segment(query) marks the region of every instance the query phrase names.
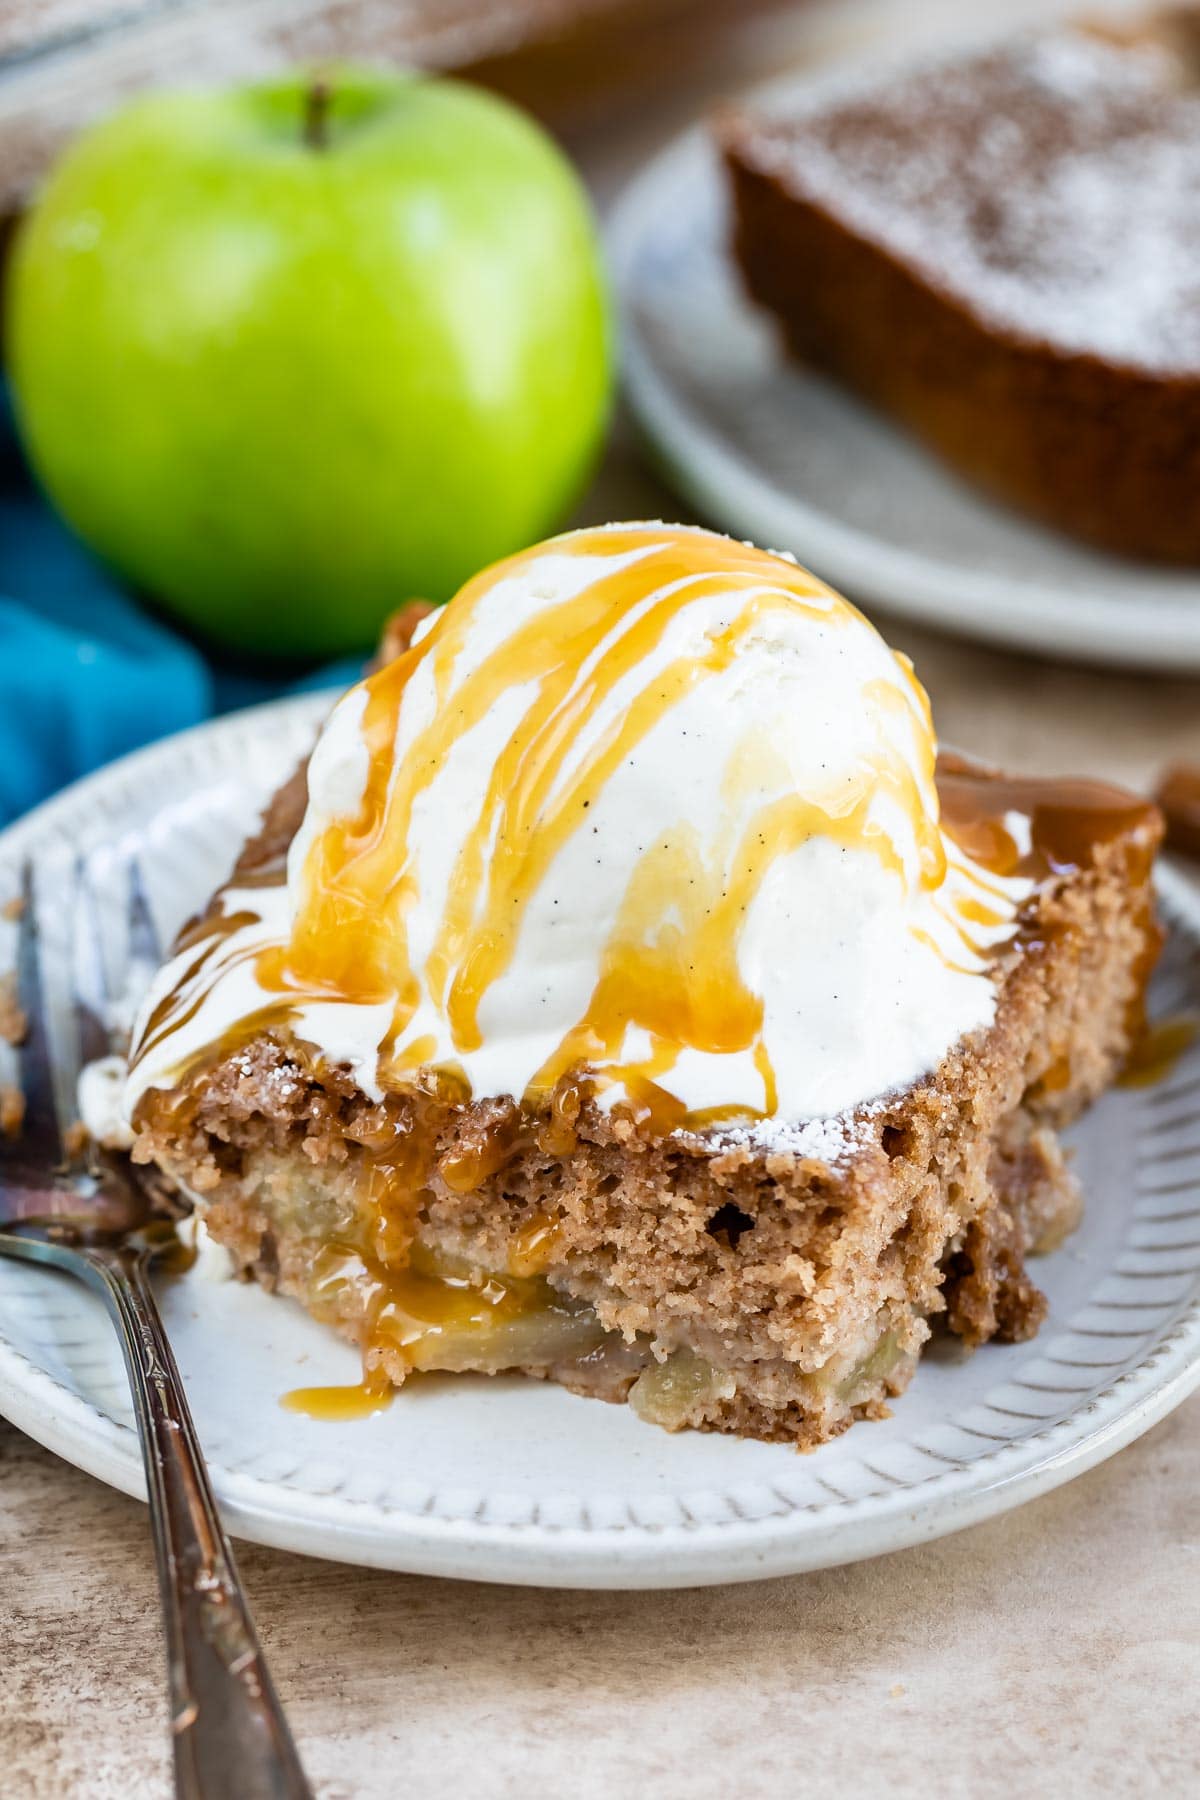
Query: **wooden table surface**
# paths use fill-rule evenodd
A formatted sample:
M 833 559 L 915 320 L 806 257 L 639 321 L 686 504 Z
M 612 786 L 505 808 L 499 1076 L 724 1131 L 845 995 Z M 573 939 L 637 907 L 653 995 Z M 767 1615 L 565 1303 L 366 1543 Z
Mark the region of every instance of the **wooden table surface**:
M 858 1566 L 753 1586 L 646 1595 L 505 1589 L 335 1567 L 247 1545 L 239 1553 L 272 1666 L 321 1800 L 382 1800 L 393 1795 L 565 1796 L 888 1795 L 1182 1795 L 1200 1788 L 1200 1395 L 1107 1465 L 1020 1511 L 937 1544 Z M 0 1424 L 0 1794 L 12 1800 L 161 1800 L 169 1791 L 157 1601 L 144 1511 Z M 983 757 L 1027 769 L 1094 771 L 1145 784 L 1169 756 L 1200 755 L 1200 684 L 1069 669 L 957 644 L 882 621 L 928 684 L 942 736 Z M 847 0 L 749 30 L 743 51 L 691 97 L 579 131 L 573 144 L 603 203 L 623 173 L 707 93 L 779 61 L 886 27 L 911 10 L 885 0 Z M 681 506 L 645 473 L 621 428 L 582 517 L 680 516 Z M 920 10 L 948 15 L 949 0 Z

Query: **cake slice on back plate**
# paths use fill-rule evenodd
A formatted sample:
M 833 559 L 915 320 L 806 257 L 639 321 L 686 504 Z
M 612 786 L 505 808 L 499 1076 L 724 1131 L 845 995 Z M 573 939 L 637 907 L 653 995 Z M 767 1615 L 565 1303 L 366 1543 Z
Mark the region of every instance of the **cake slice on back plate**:
M 161 971 L 137 1024 L 127 1097 L 136 1149 L 192 1194 L 241 1268 L 363 1346 L 367 1404 L 416 1370 L 520 1370 L 633 1406 L 643 1418 L 813 1445 L 886 1408 L 939 1319 L 970 1344 L 1031 1334 L 1044 1310 L 1024 1260 L 1071 1229 L 1080 1201 L 1055 1132 L 1110 1082 L 1140 1025 L 1142 990 L 1159 943 L 1149 878 L 1160 822 L 1147 803 L 1101 784 L 1011 780 L 937 754 L 926 698 L 912 672 L 854 608 L 793 563 L 701 530 L 649 525 L 587 530 L 548 542 L 482 573 L 334 710 L 306 769 L 281 791 L 231 877 Z
M 1055 22 L 988 45 L 881 70 L 855 69 L 745 108 L 725 120 L 721 134 L 734 205 L 734 247 L 750 294 L 774 314 L 795 357 L 840 379 L 918 434 L 958 472 L 1047 523 L 1123 554 L 1189 562 L 1200 559 L 1200 311 L 1195 303 L 1200 270 L 1200 6 L 1179 6 L 1148 17 L 1129 30 Z

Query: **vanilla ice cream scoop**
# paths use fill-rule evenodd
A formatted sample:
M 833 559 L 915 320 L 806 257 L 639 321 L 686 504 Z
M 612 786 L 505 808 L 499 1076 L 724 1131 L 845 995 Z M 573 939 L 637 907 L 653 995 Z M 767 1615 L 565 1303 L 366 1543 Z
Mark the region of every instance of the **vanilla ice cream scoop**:
M 333 711 L 310 762 L 308 813 L 291 849 L 286 886 L 224 895 L 225 930 L 201 965 L 186 953 L 164 971 L 144 1013 L 128 1098 L 163 1084 L 260 1015 L 289 1025 L 375 1095 L 431 1066 L 457 1075 L 475 1097 L 544 1095 L 565 1077 L 586 1076 L 603 1106 L 652 1106 L 664 1121 L 689 1128 L 741 1117 L 795 1120 L 829 1116 L 912 1082 L 994 1014 L 993 960 L 1029 884 L 980 869 L 942 832 L 934 776 L 936 748 L 927 701 L 912 672 L 854 607 L 790 561 L 697 529 L 629 524 L 565 534 L 485 571 L 424 624 L 405 655 L 351 691 Z

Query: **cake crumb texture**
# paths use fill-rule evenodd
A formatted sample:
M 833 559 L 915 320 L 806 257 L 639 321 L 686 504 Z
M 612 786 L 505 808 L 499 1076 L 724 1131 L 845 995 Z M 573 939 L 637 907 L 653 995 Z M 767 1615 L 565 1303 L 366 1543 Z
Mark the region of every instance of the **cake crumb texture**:
M 696 1426 L 813 1447 L 860 1418 L 879 1417 L 908 1381 L 932 1329 L 948 1329 L 969 1346 L 1031 1336 L 1046 1312 L 1026 1259 L 1059 1243 L 1079 1218 L 1080 1193 L 1056 1134 L 1111 1081 L 1139 1028 L 1141 986 L 1157 946 L 1144 841 L 1134 858 L 1120 836 L 1097 843 L 1087 865 L 1042 884 L 999 967 L 995 1023 L 958 1046 L 928 1078 L 838 1119 L 659 1134 L 628 1116 L 604 1113 L 572 1085 L 538 1109 L 500 1098 L 456 1102 L 437 1088 L 389 1092 L 377 1103 L 281 1027 L 234 1048 L 172 1090 L 151 1090 L 142 1103 L 134 1152 L 202 1199 L 209 1231 L 247 1275 L 303 1304 L 364 1350 L 366 1362 L 400 1383 L 413 1371 L 412 1352 L 378 1330 L 382 1307 L 412 1308 L 409 1262 L 464 1277 L 474 1292 L 500 1281 L 527 1307 L 510 1331 L 476 1341 L 440 1326 L 444 1368 L 519 1368 L 604 1399 L 627 1399 L 642 1416 L 669 1427 Z M 265 831 L 254 854 L 274 855 L 298 803 L 294 789 Z

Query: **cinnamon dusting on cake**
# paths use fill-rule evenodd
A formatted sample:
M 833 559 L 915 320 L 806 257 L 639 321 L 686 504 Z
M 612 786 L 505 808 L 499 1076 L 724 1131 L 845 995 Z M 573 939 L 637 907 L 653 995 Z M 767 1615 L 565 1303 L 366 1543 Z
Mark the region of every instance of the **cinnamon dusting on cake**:
M 720 136 L 733 191 L 733 246 L 751 296 L 777 317 L 789 351 L 806 366 L 830 374 L 912 430 L 960 475 L 1058 529 L 1123 555 L 1186 564 L 1200 562 L 1200 312 L 1196 305 L 1196 243 L 1200 234 L 1200 8 L 1186 5 L 1114 33 L 1056 21 L 972 47 L 855 66 L 776 94 L 724 119 Z
M 768 106 L 755 153 L 759 164 L 839 216 L 1007 331 L 1159 374 L 1200 368 L 1200 316 L 1196 309 L 1194 244 L 1200 236 L 1200 94 L 1178 58 L 1159 39 L 1118 43 L 1067 25 L 968 56 L 952 55 L 882 82 L 870 67 L 827 85 L 773 128 Z

